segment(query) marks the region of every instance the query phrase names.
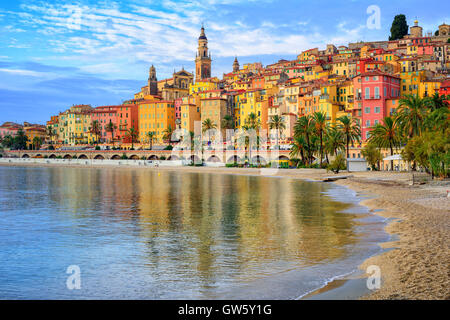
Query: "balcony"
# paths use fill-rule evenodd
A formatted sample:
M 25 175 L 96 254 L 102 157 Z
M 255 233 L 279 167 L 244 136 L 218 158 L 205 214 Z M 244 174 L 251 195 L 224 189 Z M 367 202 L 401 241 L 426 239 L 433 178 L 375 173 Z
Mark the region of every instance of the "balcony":
M 365 96 L 365 100 L 374 100 L 381 99 L 381 96 L 377 95 L 373 95 L 375 96 Z

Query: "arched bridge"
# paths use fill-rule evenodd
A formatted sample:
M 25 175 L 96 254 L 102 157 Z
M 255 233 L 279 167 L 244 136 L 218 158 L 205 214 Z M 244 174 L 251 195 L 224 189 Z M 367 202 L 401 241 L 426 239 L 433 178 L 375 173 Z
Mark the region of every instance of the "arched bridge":
M 209 151 L 205 151 L 197 154 L 185 151 L 155 150 L 75 150 L 16 150 L 12 151 L 4 151 L 4 156 L 12 158 L 37 158 L 60 159 L 84 159 L 107 160 L 119 160 L 123 159 L 140 160 L 193 160 L 197 162 L 202 160 L 208 162 L 236 163 L 240 163 L 247 159 L 251 159 L 253 163 L 266 164 L 271 161 L 278 160 L 285 161 L 290 159 L 289 151 L 285 150 L 273 151 L 267 150 L 257 151 L 229 150 L 221 152 Z

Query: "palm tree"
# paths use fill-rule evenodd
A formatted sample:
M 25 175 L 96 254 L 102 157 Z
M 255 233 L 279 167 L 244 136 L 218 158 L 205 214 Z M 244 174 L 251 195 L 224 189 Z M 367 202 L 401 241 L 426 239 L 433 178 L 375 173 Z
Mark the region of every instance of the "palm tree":
M 126 136 L 129 138 L 130 138 L 132 145 L 132 149 L 134 149 L 134 143 L 136 142 L 138 135 L 138 133 L 136 129 L 133 128 L 135 127 L 131 127 L 131 128 L 127 130 Z
M 400 105 L 397 111 L 398 122 L 402 131 L 404 132 L 406 136 L 410 138 L 420 135 L 423 129 L 423 123 L 426 116 L 426 110 L 425 103 L 426 101 L 418 96 L 412 95 L 406 95 L 405 98 L 400 99 Z
M 245 120 L 245 123 L 248 129 L 253 129 L 257 131 L 257 135 L 258 134 L 261 124 L 260 120 L 256 114 L 252 112 L 252 113 L 249 114 Z
M 328 163 L 328 155 L 329 153 L 332 157 L 338 154 L 340 150 L 345 150 L 345 143 L 344 134 L 339 130 L 335 127 L 330 127 L 326 132 L 324 136 L 325 137 L 324 148 L 326 152 L 327 161 Z
M 47 135 L 50 139 L 50 144 L 54 143 L 53 142 L 53 139 L 52 139 L 55 135 L 56 137 L 56 131 L 54 130 L 52 125 L 49 125 L 46 129 L 46 137 Z
M 170 124 L 163 132 L 163 140 L 166 141 L 171 145 L 172 139 L 172 137 L 174 130 L 171 126 Z
M 90 132 L 92 134 L 96 137 L 96 145 L 98 145 L 99 139 L 100 134 L 101 136 L 101 128 L 99 123 L 98 120 L 94 120 L 91 127 Z
M 39 150 L 41 145 L 43 141 L 41 137 L 35 136 L 33 139 L 32 143 L 35 150 Z
M 222 120 L 221 126 L 225 129 L 234 129 L 234 121 L 231 115 L 225 115 Z
M 307 160 L 308 164 L 312 164 L 312 152 L 311 137 L 313 133 L 314 124 L 314 120 L 311 116 L 307 115 L 299 118 L 296 123 L 294 127 L 294 137 L 304 136 L 306 144 Z
M 151 132 L 147 132 L 146 135 L 148 139 L 150 146 L 150 150 L 152 150 L 153 140 L 154 140 L 156 136 L 156 132 L 150 131 Z
M 114 131 L 116 128 L 116 127 L 113 122 L 112 124 L 111 118 L 108 124 L 107 124 L 105 129 L 107 132 L 111 132 L 111 137 L 113 144 L 114 147 Z
M 13 140 L 13 145 L 14 149 L 22 150 L 26 149 L 29 138 L 28 137 L 22 129 L 19 129 L 16 134 Z
M 450 96 L 441 95 L 441 97 L 437 92 L 433 96 L 425 98 L 425 105 L 429 108 L 429 112 L 424 122 L 425 127 L 430 130 L 436 131 L 440 129 L 442 133 L 445 133 L 449 125 L 449 120 L 448 122 L 450 111 L 450 104 L 446 101 L 450 100 Z
M 393 156 L 393 149 L 400 146 L 401 140 L 401 129 L 397 118 L 385 117 L 383 121 L 385 124 L 377 124 L 373 129 L 370 134 L 370 138 L 368 140 L 369 143 L 373 143 L 379 148 L 390 148 L 390 155 Z M 393 160 L 391 160 L 391 169 L 393 172 Z
M 286 127 L 286 126 L 283 120 L 283 118 L 278 115 L 273 115 L 269 121 L 269 128 L 271 129 L 275 129 L 276 131 L 276 144 L 279 150 L 279 133 L 281 136 L 284 129 L 285 131 Z
M 202 124 L 202 131 L 203 133 L 208 132 L 208 143 L 212 142 L 211 141 L 210 133 L 212 133 L 208 130 L 215 129 L 217 127 L 216 124 L 210 119 L 208 118 L 204 120 Z
M 324 134 L 326 131 L 327 125 L 326 114 L 323 112 L 315 112 L 313 116 L 314 120 L 314 126 L 316 135 L 319 137 L 320 141 L 320 146 L 319 144 L 320 150 L 320 160 L 319 167 L 322 163 L 323 159 L 323 138 Z
M 450 97 L 443 95 L 439 95 L 439 93 L 435 92 L 433 96 L 429 97 L 426 97 L 424 102 L 426 106 L 430 108 L 431 112 L 442 108 L 448 108 L 449 106 L 449 102 L 448 104 L 447 100 L 450 100 Z
M 345 141 L 346 147 L 346 154 L 347 160 L 349 157 L 349 147 L 350 143 L 353 144 L 356 142 L 359 143 L 361 138 L 361 132 L 359 124 L 356 120 L 351 118 L 347 116 L 342 116 L 337 119 L 338 125 L 338 129 L 343 133 Z
M 302 164 L 305 164 L 305 150 L 307 153 L 307 144 L 306 140 L 304 136 L 298 135 L 300 136 L 294 136 L 294 137 L 290 154 L 291 157 L 298 157 L 300 154 Z

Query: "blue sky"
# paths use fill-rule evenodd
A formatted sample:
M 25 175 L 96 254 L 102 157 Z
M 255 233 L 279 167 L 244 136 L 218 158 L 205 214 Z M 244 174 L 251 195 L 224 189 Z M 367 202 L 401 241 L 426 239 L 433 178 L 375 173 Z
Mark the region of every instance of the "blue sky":
M 410 25 L 418 18 L 425 31 L 435 31 L 442 22 L 450 23 L 450 5 L 448 1 L 386 0 L 381 1 L 321 0 L 266 0 L 250 1 L 230 0 L 158 1 L 154 0 L 100 1 L 42 1 L 26 0 L 12 1 L 0 0 L 0 123 L 5 121 L 46 123 L 50 116 L 66 109 L 72 105 L 84 103 L 94 106 L 116 104 L 131 98 L 146 82 L 149 66 L 154 63 L 159 80 L 170 76 L 174 69 L 194 70 L 194 60 L 200 26 L 204 23 L 213 59 L 213 74 L 220 77 L 225 72 L 229 72 L 236 54 L 241 63 L 254 62 L 271 63 L 281 58 L 292 59 L 303 50 L 315 47 L 324 48 L 326 44 L 345 45 L 349 42 L 387 39 L 393 18 L 397 14 L 402 13 L 406 15 Z M 368 29 L 366 23 L 368 16 L 366 10 L 371 5 L 378 5 L 381 11 L 381 29 Z

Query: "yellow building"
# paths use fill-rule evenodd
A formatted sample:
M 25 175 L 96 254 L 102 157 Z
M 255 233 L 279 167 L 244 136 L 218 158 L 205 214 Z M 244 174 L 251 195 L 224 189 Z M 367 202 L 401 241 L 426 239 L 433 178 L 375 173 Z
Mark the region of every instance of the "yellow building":
M 152 101 L 142 101 L 139 105 L 138 113 L 139 121 L 139 139 L 141 143 L 148 143 L 147 132 L 155 132 L 154 143 L 164 143 L 163 138 L 165 130 L 171 127 L 174 131 L 175 127 L 175 114 L 174 101 L 164 100 L 156 100 Z
M 321 94 L 319 98 L 319 107 L 317 111 L 322 112 L 326 114 L 327 121 L 331 124 L 336 122 L 337 112 L 339 111 L 339 107 L 337 99 L 337 86 L 334 84 L 329 84 L 321 87 Z
M 201 99 L 201 122 L 203 123 L 206 119 L 210 119 L 216 127 L 217 130 L 221 132 L 222 138 L 226 138 L 225 137 L 226 132 L 222 126 L 222 121 L 224 117 L 228 114 L 227 109 L 227 99 L 220 97 L 214 97 L 210 98 L 205 98 Z
M 214 79 L 204 80 L 198 81 L 189 85 L 189 95 L 195 94 L 196 93 L 200 93 L 203 91 L 207 91 L 214 90 L 218 89 L 218 79 L 216 78 L 212 78 Z
M 35 148 L 34 143 L 33 144 L 35 138 L 37 137 L 41 139 L 41 143 L 44 144 L 46 137 L 46 129 L 40 126 L 36 126 L 30 125 L 32 126 L 25 126 L 24 128 L 24 132 L 27 137 L 28 137 L 27 144 L 27 149 L 33 149 Z
M 200 110 L 201 102 L 200 98 L 197 98 L 190 96 L 183 98 L 180 108 L 181 112 L 180 117 L 180 128 L 188 132 L 195 132 L 195 121 L 201 122 L 201 114 Z
M 92 125 L 91 116 L 90 112 L 94 109 L 89 105 L 76 105 L 67 110 L 59 116 L 59 125 L 60 141 L 63 141 L 64 144 L 76 145 L 77 144 L 87 144 L 92 143 L 94 139 L 91 130 Z
M 419 87 L 420 83 L 424 81 L 427 77 L 427 73 L 428 75 L 430 73 L 426 71 L 416 71 L 414 72 L 404 72 L 400 73 L 401 82 L 400 89 L 401 96 L 403 97 L 410 94 L 414 95 L 418 95 L 419 93 Z
M 264 98 L 262 93 L 265 91 L 258 89 L 254 90 L 251 90 L 238 95 L 237 103 L 239 111 L 239 115 L 238 128 L 242 127 L 245 123 L 246 120 L 251 113 L 254 113 L 257 117 L 261 124 L 262 122 L 262 102 Z
M 424 80 L 419 83 L 419 96 L 422 98 L 432 96 L 437 92 L 438 94 L 441 85 L 441 81 L 437 80 Z

